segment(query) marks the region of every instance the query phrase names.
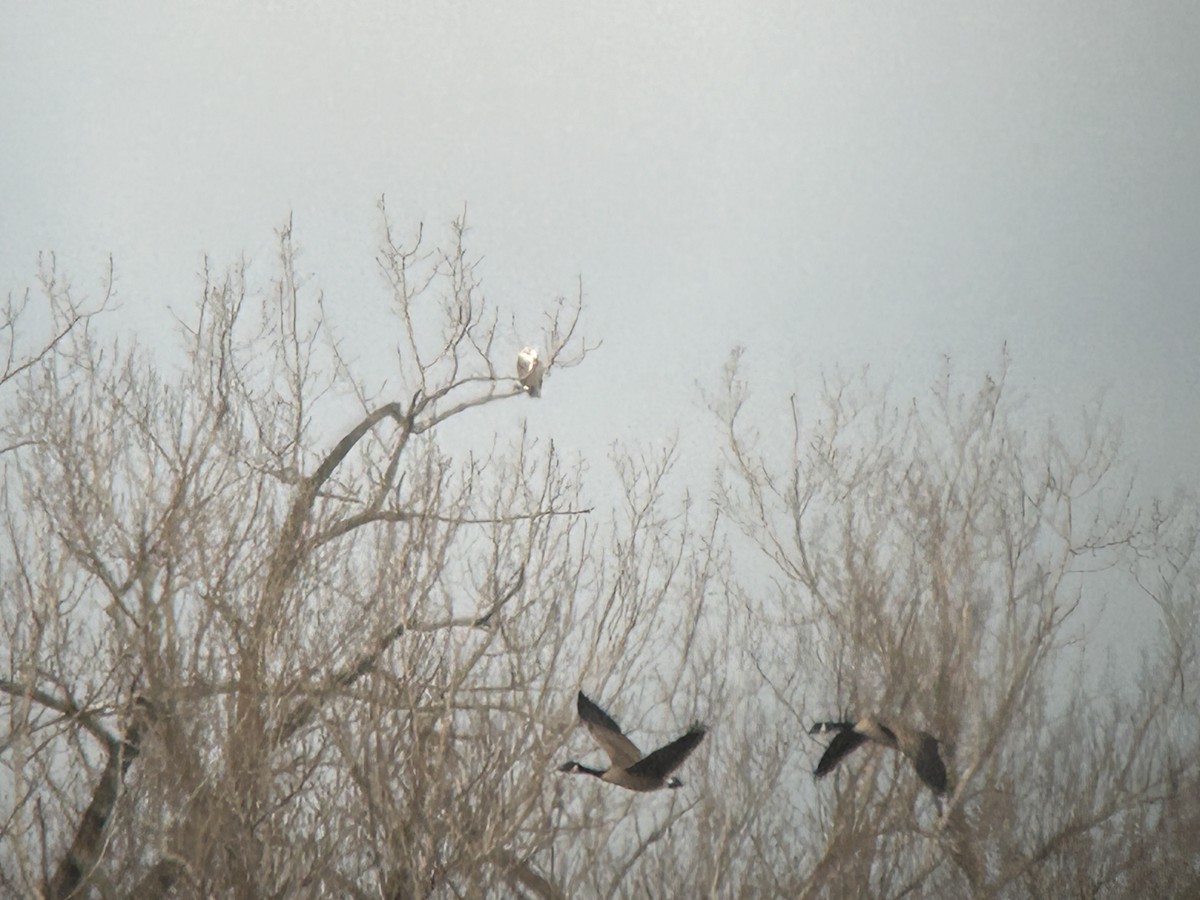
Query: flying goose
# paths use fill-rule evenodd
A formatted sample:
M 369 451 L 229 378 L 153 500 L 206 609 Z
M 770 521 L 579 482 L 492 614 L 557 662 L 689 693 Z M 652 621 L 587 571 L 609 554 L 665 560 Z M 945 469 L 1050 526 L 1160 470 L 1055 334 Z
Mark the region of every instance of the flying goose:
M 809 730 L 812 735 L 836 733 L 822 756 L 814 772 L 815 777 L 820 778 L 828 774 L 847 756 L 863 743 L 871 741 L 901 752 L 911 760 L 919 778 L 940 798 L 948 792 L 947 772 L 939 750 L 939 741 L 931 735 L 902 723 L 887 722 L 867 717 L 854 721 L 817 723 Z
M 706 726 L 695 722 L 685 735 L 645 756 L 621 730 L 618 724 L 602 709 L 580 691 L 577 697 L 577 706 L 579 717 L 593 738 L 609 757 L 611 764 L 607 769 L 592 769 L 572 759 L 560 767 L 559 772 L 591 775 L 609 783 L 640 792 L 654 791 L 665 787 L 673 789 L 682 787 L 683 783 L 670 774 L 678 768 L 701 741 L 706 733 Z
M 516 368 L 517 378 L 522 388 L 533 398 L 539 397 L 544 373 L 544 367 L 540 365 L 537 349 L 529 346 L 518 351 Z

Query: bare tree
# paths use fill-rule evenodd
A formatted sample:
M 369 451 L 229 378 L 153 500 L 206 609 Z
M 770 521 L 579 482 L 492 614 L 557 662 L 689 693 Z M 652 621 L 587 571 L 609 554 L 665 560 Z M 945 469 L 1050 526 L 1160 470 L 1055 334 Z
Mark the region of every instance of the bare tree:
M 898 406 L 863 377 L 829 381 L 815 411 L 793 397 L 783 416 L 757 417 L 734 358 L 712 403 L 726 450 L 711 503 L 678 483 L 675 450 L 614 449 L 615 492 L 594 500 L 585 467 L 520 426 L 529 402 L 511 363 L 530 335 L 507 335 L 483 293 L 461 219 L 440 244 L 397 236 L 385 213 L 379 263 L 394 317 L 395 375 L 384 388 L 363 380 L 354 339 L 332 333 L 323 299 L 297 276 L 290 225 L 281 230 L 275 279 L 263 290 L 239 267 L 206 278 L 194 310 L 180 318 L 181 353 L 159 361 L 125 339 L 102 344 L 60 276 L 41 279 L 56 316 L 47 341 L 26 338 L 12 315 L 4 391 L 0 678 L 0 893 L 53 897 L 453 897 L 1140 896 L 1141 886 L 1185 898 L 1200 884 L 1197 506 L 1192 496 L 1142 507 L 1116 470 L 1117 436 L 1091 413 L 1074 429 L 1031 431 L 1003 367 L 967 390 L 950 369 L 926 396 Z M 660 744 L 698 717 L 713 727 L 681 773 L 684 789 L 640 796 L 556 772 L 567 757 L 596 752 L 573 712 L 580 686 L 601 701 L 643 747 Z M 814 720 L 879 711 L 937 735 L 951 780 L 940 806 L 898 754 L 863 748 L 818 785 L 809 776 L 822 747 L 806 733 Z M 588 355 L 578 327 L 582 296 L 548 305 L 539 342 L 552 380 Z M 1099 650 L 1103 605 L 1146 621 L 1139 657 L 1105 659 Z M 510 431 L 465 438 L 448 423 L 484 422 L 483 406 L 512 411 Z
M 110 305 L 113 292 L 113 278 L 111 262 L 102 287 L 102 297 L 97 301 L 88 302 L 76 299 L 69 282 L 59 268 L 55 256 L 51 254 L 38 258 L 38 274 L 39 290 L 36 295 L 27 289 L 18 299 L 9 293 L 0 309 L 0 388 L 52 356 L 69 353 L 68 339 L 79 329 L 85 329 L 91 319 Z M 0 455 L 15 447 L 0 445 Z M 40 331 L 41 338 L 29 334 Z
M 4 765 L 15 789 L 2 812 L 4 890 L 23 895 L 177 897 L 565 895 L 570 866 L 555 862 L 553 842 L 561 781 L 546 777 L 573 728 L 570 698 L 584 676 L 596 689 L 639 676 L 652 659 L 659 679 L 677 680 L 685 651 L 649 653 L 687 538 L 679 528 L 653 531 L 661 519 L 656 464 L 627 463 L 628 499 L 607 528 L 589 526 L 578 464 L 526 436 L 518 421 L 485 452 L 439 443 L 443 424 L 485 405 L 523 397 L 493 310 L 482 294 L 460 220 L 442 247 L 398 239 L 386 217 L 380 262 L 396 315 L 400 386 L 377 400 L 328 331 L 321 300 L 298 283 L 290 226 L 280 233 L 279 276 L 257 296 L 240 268 L 207 279 L 195 312 L 182 321 L 183 364 L 159 369 L 143 351 L 74 331 L 9 375 L 14 412 L 6 419 L 4 618 Z M 583 360 L 578 300 L 551 305 L 542 335 L 550 375 Z M 327 441 L 320 434 L 348 398 L 360 409 L 356 422 Z
M 951 768 L 952 788 L 943 815 L 900 754 L 864 751 L 773 827 L 811 836 L 788 861 L 775 861 L 776 894 L 814 896 L 1091 896 L 1137 865 L 1146 845 L 1129 837 L 1165 827 L 1165 803 L 1179 805 L 1197 774 L 1196 705 L 1184 686 L 1197 675 L 1195 628 L 1182 609 L 1195 609 L 1195 582 L 1182 574 L 1195 548 L 1195 529 L 1180 528 L 1182 510 L 1142 514 L 1113 469 L 1117 437 L 1094 415 L 1085 415 L 1075 436 L 1051 428 L 1041 437 L 1028 434 L 1007 388 L 1007 364 L 972 391 L 963 391 L 949 368 L 928 399 L 897 406 L 859 377 L 826 384 L 823 412 L 810 421 L 792 399 L 790 453 L 770 451 L 743 415 L 748 396 L 735 356 L 726 373 L 727 392 L 713 402 L 729 441 L 718 500 L 739 536 L 768 569 L 754 580 L 764 593 L 753 614 L 770 624 L 757 666 L 778 721 L 791 729 L 840 713 L 884 712 L 937 735 Z M 1148 617 L 1160 609 L 1169 640 L 1147 641 L 1164 652 L 1147 659 L 1137 680 L 1111 668 L 1106 692 L 1088 690 L 1102 656 L 1087 650 L 1105 597 L 1130 616 L 1139 603 Z M 1159 882 L 1185 897 L 1195 881 L 1197 858 L 1178 842 L 1163 854 Z M 800 740 L 791 762 L 811 766 L 821 747 Z M 1129 573 L 1148 569 L 1154 586 L 1139 592 Z M 1194 838 L 1194 810 L 1170 824 Z

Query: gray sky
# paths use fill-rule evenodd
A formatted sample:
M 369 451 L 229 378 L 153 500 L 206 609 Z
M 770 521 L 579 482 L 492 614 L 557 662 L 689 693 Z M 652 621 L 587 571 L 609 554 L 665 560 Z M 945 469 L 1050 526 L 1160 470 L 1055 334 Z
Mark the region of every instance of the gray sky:
M 81 289 L 96 287 L 108 253 L 115 255 L 124 320 L 152 342 L 164 333 L 166 304 L 185 309 L 197 293 L 203 253 L 226 265 L 243 252 L 268 276 L 274 231 L 293 211 L 304 269 L 325 292 L 335 328 L 347 339 L 370 335 L 383 290 L 374 265 L 378 196 L 385 193 L 397 224 L 441 226 L 467 203 L 488 298 L 531 325 L 542 302 L 585 279 L 588 335 L 605 345 L 586 366 L 550 379 L 544 400 L 522 411 L 536 428 L 583 452 L 627 437 L 712 436 L 697 423 L 696 380 L 711 384 L 734 343 L 746 345 L 749 374 L 765 403 L 812 390 L 821 368 L 870 366 L 904 393 L 922 389 L 947 355 L 969 373 L 994 365 L 1007 340 L 1017 383 L 1039 415 L 1066 417 L 1104 390 L 1126 427 L 1125 449 L 1156 490 L 1197 482 L 1200 408 L 1200 6 L 1192 2 L 840 3 L 652 3 L 503 3 L 0 2 L 0 289 L 18 291 L 32 281 L 36 251 L 55 249 Z

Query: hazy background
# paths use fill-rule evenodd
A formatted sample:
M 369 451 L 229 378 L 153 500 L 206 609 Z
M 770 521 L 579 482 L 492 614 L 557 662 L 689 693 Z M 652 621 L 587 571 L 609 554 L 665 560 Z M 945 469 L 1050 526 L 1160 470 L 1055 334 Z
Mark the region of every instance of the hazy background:
M 55 250 L 80 292 L 97 292 L 109 253 L 115 258 L 120 309 L 108 322 L 170 347 L 168 306 L 186 311 L 198 292 L 205 253 L 219 269 L 245 254 L 253 277 L 270 277 L 275 229 L 293 212 L 303 271 L 325 295 L 333 328 L 381 381 L 396 337 L 380 328 L 386 298 L 374 263 L 380 194 L 403 230 L 423 221 L 438 234 L 466 205 L 488 299 L 499 307 L 512 350 L 536 336 L 543 303 L 584 283 L 587 335 L 604 346 L 585 366 L 550 378 L 542 402 L 523 409 L 533 429 L 600 463 L 613 440 L 685 438 L 684 478 L 702 494 L 710 476 L 704 449 L 716 436 L 702 416 L 696 383 L 714 384 L 730 347 L 743 343 L 764 429 L 791 391 L 810 397 L 822 369 L 868 365 L 902 397 L 923 390 L 948 356 L 967 373 L 996 366 L 1006 340 L 1014 362 L 1012 384 L 1030 394 L 1031 418 L 1067 419 L 1102 392 L 1125 425 L 1125 455 L 1154 491 L 1197 482 L 1200 427 L 1200 8 L 1193 2 L 893 3 L 874 9 L 838 2 L 758 4 L 609 2 L 577 5 L 550 3 L 0 3 L 0 290 L 17 293 L 33 281 L 37 251 Z M 513 420 L 513 404 L 499 404 L 478 420 L 498 428 Z

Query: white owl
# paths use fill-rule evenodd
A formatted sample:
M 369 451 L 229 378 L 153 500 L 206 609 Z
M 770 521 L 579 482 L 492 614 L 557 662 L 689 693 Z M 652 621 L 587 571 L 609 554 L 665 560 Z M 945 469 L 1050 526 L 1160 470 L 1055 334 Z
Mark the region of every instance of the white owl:
M 540 396 L 541 387 L 544 371 L 544 367 L 540 364 L 537 350 L 532 347 L 525 347 L 518 352 L 516 369 L 517 379 L 523 388 L 531 397 L 536 398 Z

